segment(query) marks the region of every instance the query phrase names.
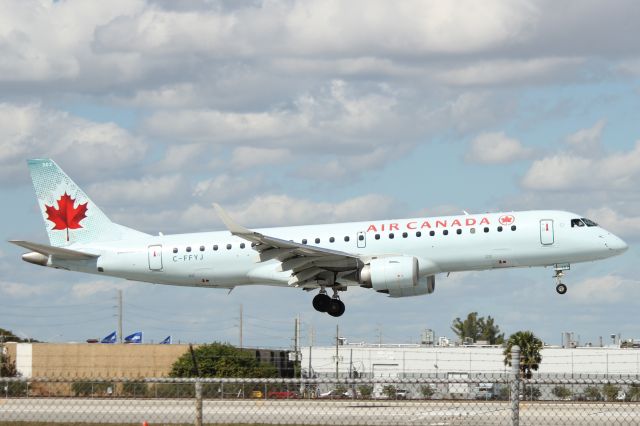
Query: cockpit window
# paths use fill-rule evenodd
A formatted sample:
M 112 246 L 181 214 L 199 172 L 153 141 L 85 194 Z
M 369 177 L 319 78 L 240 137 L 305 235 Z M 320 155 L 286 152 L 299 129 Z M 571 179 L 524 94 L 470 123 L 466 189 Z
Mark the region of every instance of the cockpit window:
M 586 218 L 582 218 L 581 220 L 589 227 L 594 227 L 598 226 L 598 224 L 591 220 Z
M 571 222 L 571 227 L 581 227 L 585 226 L 585 223 L 580 219 L 572 219 Z

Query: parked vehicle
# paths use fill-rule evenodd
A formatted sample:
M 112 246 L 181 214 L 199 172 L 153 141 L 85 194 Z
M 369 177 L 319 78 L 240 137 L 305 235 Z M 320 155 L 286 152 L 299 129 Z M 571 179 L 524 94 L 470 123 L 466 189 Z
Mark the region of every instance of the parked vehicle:
M 318 398 L 323 399 L 346 399 L 351 397 L 350 393 L 348 391 L 344 391 L 336 389 L 326 392 L 318 394 Z

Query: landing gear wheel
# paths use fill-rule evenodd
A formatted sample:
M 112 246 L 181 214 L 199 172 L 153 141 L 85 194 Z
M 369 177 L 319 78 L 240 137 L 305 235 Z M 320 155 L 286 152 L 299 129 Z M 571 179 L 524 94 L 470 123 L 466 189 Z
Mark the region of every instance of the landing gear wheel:
M 566 293 L 567 291 L 567 287 L 565 284 L 561 283 L 559 283 L 556 287 L 556 289 L 557 293 L 561 294 L 561 295 Z
M 345 310 L 345 306 L 343 302 L 341 300 L 337 299 L 331 299 L 330 303 L 328 306 L 327 313 L 332 316 L 335 317 L 339 317 L 344 314 Z
M 327 312 L 332 301 L 332 299 L 325 293 L 320 293 L 314 297 L 312 303 L 315 310 L 319 312 Z

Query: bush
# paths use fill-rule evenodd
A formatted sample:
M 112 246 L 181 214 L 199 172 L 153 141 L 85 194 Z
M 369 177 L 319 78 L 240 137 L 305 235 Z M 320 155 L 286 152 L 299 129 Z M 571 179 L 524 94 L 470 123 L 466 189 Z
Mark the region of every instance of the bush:
M 358 391 L 362 399 L 370 399 L 373 393 L 373 386 L 369 385 L 362 385 L 358 386 Z
M 147 397 L 149 394 L 149 389 L 146 383 L 132 382 L 125 382 L 122 386 L 122 393 L 121 391 L 122 396 L 137 397 Z
M 424 399 L 429 399 L 435 394 L 435 390 L 429 385 L 424 385 L 420 387 L 420 392 L 421 394 Z
M 552 394 L 558 398 L 558 399 L 565 400 L 570 399 L 571 395 L 572 397 L 572 391 L 567 388 L 563 386 L 555 386 L 552 391 Z
M 114 383 L 104 382 L 100 382 L 83 381 L 79 382 L 74 382 L 72 386 L 72 391 L 74 395 L 79 397 L 108 396 L 113 393 L 114 387 Z M 111 393 L 108 391 L 111 390 Z
M 583 395 L 585 400 L 590 401 L 598 401 L 602 399 L 602 397 L 600 391 L 597 387 L 593 386 L 589 386 L 584 390 Z
M 617 400 L 618 394 L 620 390 L 620 388 L 619 387 L 612 384 L 606 384 L 603 386 L 602 393 L 604 394 L 606 401 L 613 401 Z
M 397 391 L 395 386 L 391 385 L 385 385 L 383 388 L 382 393 L 389 399 L 395 399 Z
M 23 397 L 28 395 L 29 386 L 28 382 L 0 382 L 0 397 L 4 397 L 5 395 L 9 397 Z

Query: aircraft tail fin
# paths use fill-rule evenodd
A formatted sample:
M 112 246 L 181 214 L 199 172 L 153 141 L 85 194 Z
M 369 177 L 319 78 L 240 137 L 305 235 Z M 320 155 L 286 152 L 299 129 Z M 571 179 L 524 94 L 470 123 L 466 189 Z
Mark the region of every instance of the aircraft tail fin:
M 147 234 L 113 223 L 89 198 L 81 188 L 77 186 L 52 159 L 29 159 L 28 164 L 39 206 L 44 220 L 50 243 L 55 247 L 63 247 L 75 243 L 88 243 L 92 242 L 118 240 L 125 238 L 145 236 Z

